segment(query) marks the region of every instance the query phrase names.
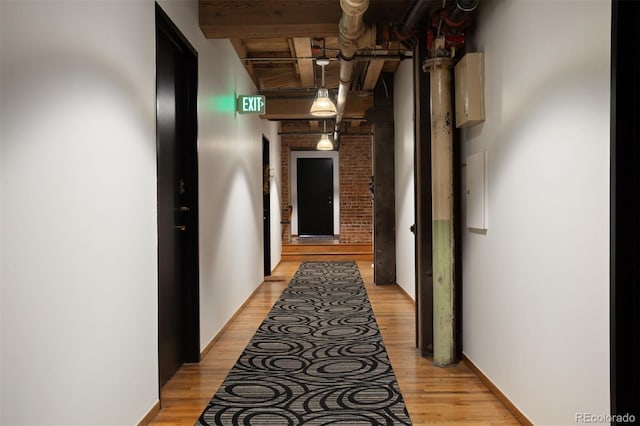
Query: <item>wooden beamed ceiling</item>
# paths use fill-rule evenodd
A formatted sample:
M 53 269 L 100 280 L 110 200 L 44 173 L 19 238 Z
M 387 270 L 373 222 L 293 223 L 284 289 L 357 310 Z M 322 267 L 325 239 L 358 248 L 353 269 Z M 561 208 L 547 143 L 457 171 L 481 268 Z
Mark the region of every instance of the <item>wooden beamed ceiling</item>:
M 339 82 L 339 66 L 338 25 L 342 12 L 339 0 L 199 0 L 199 17 L 201 30 L 208 39 L 229 39 L 235 50 L 260 92 L 267 96 L 267 114 L 263 117 L 274 120 L 297 119 L 315 119 L 307 113 L 317 87 L 321 86 L 321 68 L 315 64 L 314 57 L 327 56 L 331 61 L 326 68 L 326 85 L 335 96 Z M 352 84 L 345 111 L 345 120 L 363 120 L 365 110 L 373 105 L 372 93 L 381 72 L 394 72 L 399 64 L 396 54 L 405 52 L 400 43 L 392 42 L 383 49 L 381 45 L 359 53 L 379 56 L 372 60 L 364 60 L 356 62 Z M 370 5 L 363 18 L 366 24 L 398 23 L 412 0 L 370 0 Z M 385 55 L 393 55 L 394 58 L 385 59 Z

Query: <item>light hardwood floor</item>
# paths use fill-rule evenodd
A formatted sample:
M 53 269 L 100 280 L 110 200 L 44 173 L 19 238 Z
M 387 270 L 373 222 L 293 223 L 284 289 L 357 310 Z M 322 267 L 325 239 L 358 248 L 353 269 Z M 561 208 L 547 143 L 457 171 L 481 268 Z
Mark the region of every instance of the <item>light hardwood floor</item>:
M 371 261 L 357 261 L 359 266 L 369 297 L 410 416 L 414 425 L 518 425 L 518 421 L 463 363 L 451 368 L 435 368 L 429 358 L 422 358 L 415 348 L 415 329 L 414 302 L 397 286 L 377 286 L 373 284 L 373 273 Z M 279 264 L 272 276 L 267 278 L 224 331 L 219 335 L 206 356 L 199 364 L 189 364 L 182 367 L 161 391 L 162 408 L 150 423 L 156 425 L 193 425 L 204 408 L 224 379 L 299 265 L 299 261 L 286 261 Z

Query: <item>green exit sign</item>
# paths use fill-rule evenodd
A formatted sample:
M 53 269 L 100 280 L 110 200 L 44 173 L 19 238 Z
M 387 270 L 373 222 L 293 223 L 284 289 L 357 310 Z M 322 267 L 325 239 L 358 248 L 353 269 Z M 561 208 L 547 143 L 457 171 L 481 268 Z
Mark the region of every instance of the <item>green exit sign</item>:
M 250 96 L 246 95 L 239 95 L 237 99 L 237 109 L 238 113 L 243 114 L 265 114 L 265 96 L 261 95 L 254 95 Z

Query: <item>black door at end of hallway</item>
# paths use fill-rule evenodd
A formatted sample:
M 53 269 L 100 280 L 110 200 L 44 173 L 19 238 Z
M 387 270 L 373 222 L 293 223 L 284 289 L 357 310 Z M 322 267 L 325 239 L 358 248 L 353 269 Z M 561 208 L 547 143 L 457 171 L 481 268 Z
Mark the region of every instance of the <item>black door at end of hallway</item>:
M 298 236 L 334 236 L 333 219 L 333 160 L 329 158 L 297 158 L 297 165 L 298 232 Z

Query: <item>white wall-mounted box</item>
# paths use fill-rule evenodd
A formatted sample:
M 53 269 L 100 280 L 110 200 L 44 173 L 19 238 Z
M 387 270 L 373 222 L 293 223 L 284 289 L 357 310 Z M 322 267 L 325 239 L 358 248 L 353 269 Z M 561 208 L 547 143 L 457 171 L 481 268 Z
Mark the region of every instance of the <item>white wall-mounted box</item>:
M 455 66 L 455 95 L 456 127 L 460 128 L 473 126 L 485 120 L 484 81 L 484 53 L 480 52 L 467 53 Z

